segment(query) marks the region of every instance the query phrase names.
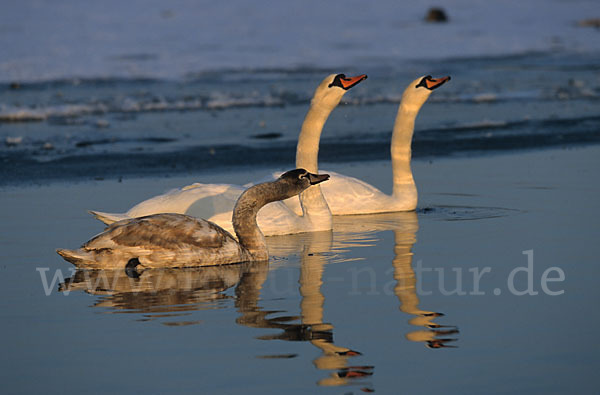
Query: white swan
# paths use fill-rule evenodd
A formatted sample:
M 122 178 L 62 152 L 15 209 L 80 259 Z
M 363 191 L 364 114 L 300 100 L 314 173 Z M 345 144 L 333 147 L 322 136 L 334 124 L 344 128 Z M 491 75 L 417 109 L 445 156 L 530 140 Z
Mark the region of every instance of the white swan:
M 178 213 L 200 218 L 205 218 L 217 224 L 228 231 L 233 232 L 231 218 L 234 205 L 238 197 L 244 190 L 242 186 L 223 184 L 205 184 L 197 183 L 179 189 L 175 189 L 163 194 L 139 203 L 124 214 L 115 214 L 96 211 L 89 212 L 106 224 L 125 219 L 160 213 Z M 333 74 L 326 77 L 316 89 L 308 112 L 303 123 L 298 142 L 297 149 L 296 167 L 317 173 L 318 169 L 317 161 L 320 136 L 327 118 L 348 90 L 367 78 L 366 74 L 348 78 L 343 74 Z M 275 202 L 266 206 L 258 216 L 258 223 L 265 236 L 328 230 L 332 228 L 331 213 L 319 187 L 314 187 L 299 196 L 303 206 L 298 205 L 299 211 L 295 214 L 283 202 Z
M 66 260 L 79 267 L 108 269 L 115 268 L 132 268 L 186 267 L 209 266 L 252 261 L 268 260 L 268 251 L 264 237 L 257 223 L 257 214 L 262 207 L 271 202 L 291 197 L 329 178 L 327 174 L 312 174 L 303 169 L 296 169 L 285 173 L 277 180 L 256 185 L 249 188 L 238 198 L 233 211 L 233 224 L 238 240 L 229 233 L 211 222 L 180 214 L 158 214 L 137 218 L 127 219 L 113 223 L 105 231 L 91 239 L 78 250 L 57 249 L 57 253 Z
M 411 146 L 414 129 L 414 123 L 420 109 L 426 101 L 433 90 L 450 80 L 450 76 L 434 79 L 430 76 L 423 76 L 410 83 L 404 91 L 394 125 L 391 144 L 391 152 L 393 172 L 393 191 L 392 195 L 385 194 L 378 189 L 365 182 L 358 179 L 333 172 L 327 172 L 331 175 L 330 181 L 322 186 L 322 192 L 333 215 L 371 214 L 375 213 L 416 210 L 418 196 L 410 165 L 411 157 Z M 295 212 L 300 212 L 301 208 L 297 198 L 291 198 L 283 202 Z

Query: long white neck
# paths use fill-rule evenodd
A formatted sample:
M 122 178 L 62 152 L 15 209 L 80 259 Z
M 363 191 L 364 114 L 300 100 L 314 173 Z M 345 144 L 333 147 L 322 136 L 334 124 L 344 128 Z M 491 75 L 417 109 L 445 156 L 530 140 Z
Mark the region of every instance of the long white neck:
M 409 104 L 403 99 L 399 107 L 393 130 L 391 146 L 391 152 L 393 171 L 393 196 L 399 196 L 405 191 L 407 187 L 415 187 L 414 181 L 411 168 L 411 160 L 412 152 L 411 147 L 414 130 L 415 119 L 421 106 L 417 106 Z
M 317 102 L 313 102 L 304 120 L 297 144 L 296 163 L 296 168 L 303 168 L 312 173 L 318 173 L 318 155 L 321 132 L 328 117 L 334 108 Z M 304 217 L 308 218 L 318 229 L 331 229 L 332 225 L 332 214 L 318 184 L 309 188 L 300 194 L 300 201 L 302 208 Z
M 312 102 L 302 126 L 298 140 L 296 156 L 296 168 L 303 168 L 312 173 L 318 172 L 318 157 L 320 138 L 324 125 L 333 109 L 323 104 Z
M 277 182 L 270 182 L 256 185 L 248 189 L 244 192 L 240 196 L 234 208 L 232 218 L 233 227 L 238 238 L 240 244 L 246 251 L 250 253 L 255 260 L 264 260 L 268 259 L 268 250 L 264 236 L 257 224 L 257 216 L 258 212 L 264 205 L 288 196 L 282 184 Z

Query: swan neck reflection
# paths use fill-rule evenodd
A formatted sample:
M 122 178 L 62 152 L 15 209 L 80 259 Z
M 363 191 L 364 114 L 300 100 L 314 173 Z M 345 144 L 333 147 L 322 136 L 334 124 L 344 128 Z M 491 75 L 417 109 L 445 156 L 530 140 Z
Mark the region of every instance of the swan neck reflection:
M 418 228 L 417 213 L 407 213 L 407 218 L 415 224 L 408 230 L 394 229 L 394 257 L 392 261 L 394 272 L 393 276 L 396 281 L 394 291 L 400 303 L 399 309 L 403 312 L 415 316 L 407 322 L 413 326 L 425 328 L 408 332 L 405 336 L 407 340 L 415 342 L 423 342 L 427 347 L 436 349 L 440 348 L 451 347 L 448 343 L 456 341 L 455 338 L 440 337 L 456 334 L 460 331 L 454 326 L 446 326 L 435 323 L 434 319 L 445 314 L 421 309 L 416 287 L 417 279 L 412 265 L 413 255 L 412 249 L 416 241 L 416 232 Z

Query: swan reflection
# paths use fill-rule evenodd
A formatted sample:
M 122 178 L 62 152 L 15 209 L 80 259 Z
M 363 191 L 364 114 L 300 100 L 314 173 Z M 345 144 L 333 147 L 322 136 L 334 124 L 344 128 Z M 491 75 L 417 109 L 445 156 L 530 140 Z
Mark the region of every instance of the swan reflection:
M 74 275 L 58 286 L 60 292 L 81 291 L 101 297 L 93 304 L 93 307 L 103 307 L 125 313 L 144 313 L 143 321 L 157 318 L 189 315 L 190 311 L 217 308 L 222 300 L 231 298 L 222 292 L 245 280 L 245 274 L 263 266 L 266 272 L 268 265 L 267 261 L 254 263 L 195 268 L 171 269 L 149 269 L 141 272 L 125 270 L 77 270 Z M 164 322 L 165 326 L 188 325 L 199 321 L 181 321 L 179 322 Z
M 413 254 L 412 249 L 416 241 L 416 233 L 418 229 L 418 218 L 416 212 L 400 212 L 394 213 L 379 214 L 364 216 L 345 216 L 335 217 L 334 225 L 336 232 L 345 232 L 342 239 L 351 238 L 353 233 L 360 232 L 364 235 L 369 233 L 390 230 L 394 231 L 394 257 L 392 261 L 394 278 L 397 282 L 394 288 L 394 292 L 400 303 L 400 311 L 414 316 L 408 322 L 413 326 L 425 328 L 408 332 L 405 336 L 407 340 L 415 342 L 422 342 L 430 348 L 456 347 L 447 344 L 457 340 L 453 338 L 445 337 L 459 333 L 458 328 L 454 326 L 446 326 L 435 323 L 434 319 L 445 314 L 424 310 L 419 307 L 420 302 L 416 290 L 416 284 L 417 280 L 412 265 Z
M 321 354 L 313 360 L 314 366 L 320 370 L 330 371 L 329 376 L 319 380 L 318 384 L 324 386 L 335 386 L 353 384 L 368 384 L 356 379 L 365 378 L 373 374 L 373 366 L 351 364 L 351 358 L 362 355 L 359 351 L 334 343 L 333 324 L 324 321 L 324 305 L 325 299 L 321 291 L 324 266 L 329 263 L 344 261 L 343 250 L 365 243 L 368 238 L 354 237 L 356 238 L 342 236 L 336 239 L 331 232 L 314 232 L 304 234 L 284 236 L 269 239 L 269 245 L 270 251 L 299 253 L 301 262 L 299 280 L 299 289 L 301 297 L 299 323 L 282 322 L 290 317 L 273 318 L 266 327 L 283 329 L 281 333 L 259 337 L 266 340 L 275 339 L 293 341 L 307 341 L 320 350 Z M 371 392 L 370 388 L 363 389 Z
M 188 269 L 111 270 L 80 270 L 60 285 L 60 291 L 83 291 L 100 297 L 92 306 L 106 308 L 115 312 L 144 314 L 141 321 L 192 315 L 192 311 L 227 307 L 231 300 L 238 314 L 236 323 L 247 327 L 277 330 L 257 337 L 264 340 L 306 341 L 319 350 L 319 354 L 313 361 L 314 367 L 327 373 L 316 382 L 323 386 L 360 385 L 365 392 L 373 391 L 368 379 L 374 372 L 374 366 L 355 362 L 362 352 L 334 341 L 334 324 L 327 321 L 324 315 L 325 298 L 322 292 L 324 270 L 327 264 L 348 262 L 345 252 L 355 248 L 377 245 L 381 231 L 394 231 L 394 257 L 392 261 L 393 276 L 395 280 L 394 293 L 399 301 L 399 310 L 411 316 L 409 323 L 419 328 L 404 334 L 409 341 L 420 342 L 431 348 L 450 347 L 449 343 L 456 340 L 450 336 L 458 333 L 457 327 L 440 325 L 434 321 L 443 314 L 422 308 L 416 291 L 416 279 L 412 264 L 418 221 L 416 212 L 334 217 L 334 232 L 317 232 L 267 238 L 272 261 Z M 293 262 L 292 256 L 297 256 L 299 261 L 299 285 L 300 301 L 298 314 L 266 309 L 261 306 L 261 292 L 271 269 Z M 196 324 L 201 321 L 191 319 L 187 321 L 181 319 L 162 323 L 171 326 Z M 295 358 L 297 354 L 278 354 L 257 356 L 261 358 Z M 234 286 L 233 294 L 224 292 Z
M 269 340 L 306 341 L 318 348 L 322 353 L 312 362 L 318 369 L 330 372 L 329 376 L 319 380 L 317 384 L 326 386 L 345 385 L 372 374 L 372 366 L 352 365 L 348 361 L 353 357 L 361 355 L 358 351 L 333 343 L 333 325 L 323 321 L 323 309 L 325 298 L 321 292 L 322 278 L 324 265 L 331 262 L 339 262 L 344 259 L 342 252 L 351 246 L 356 246 L 360 238 L 341 238 L 334 247 L 332 232 L 316 232 L 272 238 L 268 239 L 270 252 L 280 256 L 299 255 L 301 263 L 299 280 L 301 299 L 299 316 L 280 315 L 280 311 L 263 310 L 260 304 L 260 296 L 270 268 L 268 262 L 184 269 L 110 270 L 79 270 L 58 287 L 61 292 L 81 291 L 101 297 L 92 306 L 109 308 L 115 312 L 137 313 L 145 314 L 140 322 L 160 318 L 185 316 L 196 310 L 219 308 L 223 300 L 232 299 L 239 315 L 236 319 L 237 324 L 254 328 L 277 329 L 279 333 L 264 335 L 258 339 Z M 201 321 L 180 321 L 162 322 L 169 326 L 197 324 Z M 263 356 L 259 358 L 294 358 L 295 354 Z M 223 292 L 235 285 L 234 296 L 228 296 Z

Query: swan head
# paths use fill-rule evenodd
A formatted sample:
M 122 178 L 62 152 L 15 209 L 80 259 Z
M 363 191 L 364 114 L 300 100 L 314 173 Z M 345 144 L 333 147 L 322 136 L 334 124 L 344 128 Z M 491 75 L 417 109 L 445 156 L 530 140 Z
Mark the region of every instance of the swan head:
M 416 79 L 408 85 L 402 96 L 402 102 L 405 107 L 412 108 L 418 111 L 420 108 L 426 101 L 431 93 L 451 79 L 451 77 L 449 76 L 438 78 L 433 78 L 430 74 Z
M 353 77 L 346 77 L 345 74 L 331 74 L 322 81 L 317 88 L 313 96 L 311 104 L 318 104 L 333 108 L 337 106 L 343 96 L 348 90 L 357 85 L 363 80 L 367 79 L 367 75 L 364 74 Z
M 283 173 L 276 181 L 276 183 L 284 185 L 283 190 L 287 198 L 297 195 L 311 186 L 318 184 L 329 179 L 329 174 L 317 174 L 311 173 L 304 169 L 299 168 Z

